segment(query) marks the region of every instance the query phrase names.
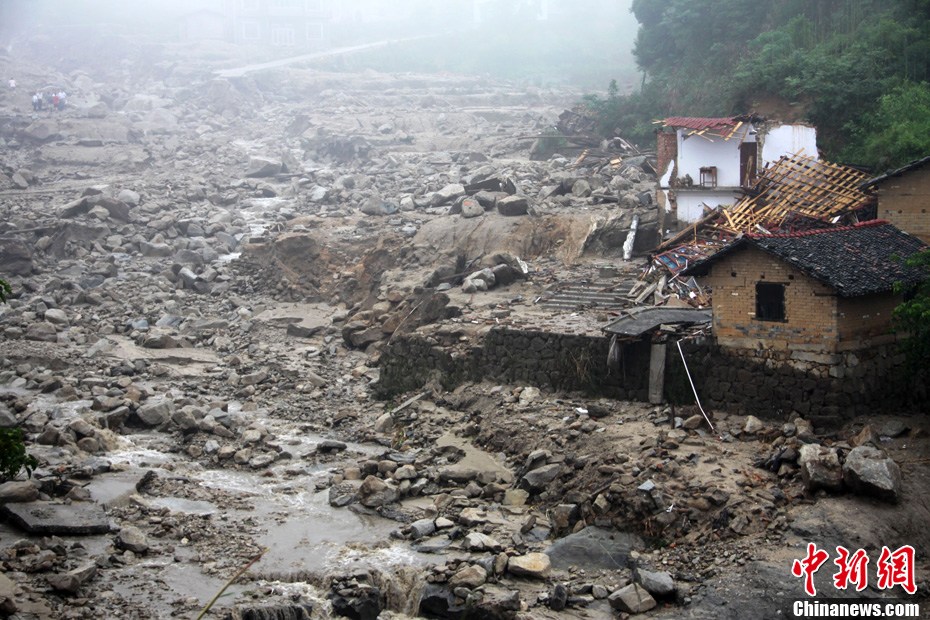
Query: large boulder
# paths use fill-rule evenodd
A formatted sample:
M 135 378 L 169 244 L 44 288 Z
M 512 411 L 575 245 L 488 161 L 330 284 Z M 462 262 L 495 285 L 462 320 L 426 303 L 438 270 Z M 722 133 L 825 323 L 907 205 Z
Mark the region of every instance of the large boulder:
M 527 214 L 529 205 L 527 198 L 522 196 L 507 196 L 496 201 L 499 214 L 506 216 L 519 216 Z
M 33 270 L 32 248 L 21 239 L 13 238 L 2 238 L 0 241 L 0 272 L 7 276 L 12 275 L 26 276 L 31 274 Z
M 636 583 L 632 583 L 614 592 L 608 597 L 608 601 L 613 609 L 618 611 L 632 614 L 636 614 L 645 612 L 655 608 L 657 604 L 655 600 L 643 587 Z
M 246 176 L 254 178 L 274 176 L 282 172 L 283 166 L 282 162 L 262 157 L 251 157 L 249 163 Z
M 362 483 L 358 490 L 358 501 L 364 506 L 371 508 L 380 507 L 397 501 L 400 496 L 398 489 L 391 483 L 370 474 Z
M 846 484 L 853 492 L 874 497 L 894 503 L 899 501 L 902 489 L 902 479 L 899 466 L 881 451 L 871 446 L 862 445 L 851 450 L 847 456 L 843 468 L 843 478 Z
M 547 554 L 535 552 L 520 556 L 515 556 L 510 558 L 507 565 L 507 571 L 512 575 L 540 579 L 545 579 L 548 575 L 551 569 L 551 562 L 550 558 Z
M 521 481 L 521 485 L 527 490 L 531 492 L 536 492 L 544 490 L 548 484 L 552 482 L 559 474 L 561 466 L 557 463 L 553 463 L 532 470 L 526 473 Z
M 840 464 L 836 449 L 824 447 L 817 444 L 806 444 L 800 447 L 798 462 L 805 487 L 810 491 L 815 491 L 819 489 L 824 489 L 828 491 L 840 491 L 843 481 L 843 470 Z

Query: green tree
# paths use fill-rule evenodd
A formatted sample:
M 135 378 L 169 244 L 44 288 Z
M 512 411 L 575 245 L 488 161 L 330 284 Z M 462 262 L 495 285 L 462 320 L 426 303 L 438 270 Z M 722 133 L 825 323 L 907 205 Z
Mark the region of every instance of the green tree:
M 920 269 L 925 277 L 915 290 L 906 292 L 900 284 L 896 285 L 896 292 L 908 294 L 908 299 L 895 308 L 893 316 L 896 329 L 907 337 L 903 342 L 903 347 L 907 356 L 908 368 L 915 385 L 925 385 L 926 380 L 930 378 L 930 247 L 906 259 L 905 264 L 909 267 Z
M 767 3 L 734 0 L 633 0 L 632 11 L 640 24 L 633 52 L 644 79 L 641 90 L 628 97 L 587 98 L 587 102 L 602 119 L 601 128 L 620 131 L 634 141 L 651 139 L 645 129 L 651 120 L 665 115 L 712 116 L 756 112 L 786 121 L 808 121 L 818 128 L 818 144 L 828 159 L 883 166 L 895 165 L 929 154 L 924 106 L 925 83 L 930 82 L 930 0 L 773 0 Z
M 863 119 L 863 128 L 858 131 L 856 136 L 861 144 L 852 146 L 851 151 L 859 150 L 862 162 L 880 169 L 896 168 L 911 161 L 930 155 L 930 85 L 926 82 L 905 83 L 895 88 L 890 92 L 880 97 L 877 109 Z

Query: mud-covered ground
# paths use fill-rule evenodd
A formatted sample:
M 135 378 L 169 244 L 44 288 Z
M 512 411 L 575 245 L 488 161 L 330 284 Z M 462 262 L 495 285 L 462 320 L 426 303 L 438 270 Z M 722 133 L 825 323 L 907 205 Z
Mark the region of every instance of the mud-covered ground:
M 869 552 L 869 595 L 880 596 L 875 570 L 882 547 L 915 547 L 917 601 L 928 597 L 928 423 L 922 414 L 852 420 L 842 428 L 814 429 L 802 419 L 763 420 L 715 411 L 712 433 L 695 408 L 668 408 L 514 385 L 466 384 L 450 392 L 435 384 L 387 402 L 374 399 L 383 344 L 409 331 L 451 328 L 471 337 L 487 324 L 532 322 L 597 330 L 611 315 L 602 308 L 559 310 L 537 302 L 568 283 L 597 280 L 605 264 L 633 279 L 641 262 L 622 260 L 622 246 L 635 213 L 643 230 L 656 229 L 653 181 L 646 158 L 603 144 L 581 159 L 577 151 L 541 155 L 533 136 L 547 133 L 580 93 L 447 75 L 330 74 L 297 65 L 220 78 L 214 71 L 249 64 L 235 48 L 147 47 L 141 52 L 125 41 L 125 54 L 96 58 L 24 48 L 0 58 L 0 66 L 19 83 L 0 97 L 0 274 L 14 286 L 8 305 L 1 306 L 0 417 L 25 429 L 28 451 L 40 460 L 34 475 L 0 487 L 6 522 L 0 526 L 0 610 L 17 618 L 193 618 L 241 568 L 249 567 L 207 617 L 381 617 L 595 618 L 638 612 L 664 618 L 781 617 L 804 592 L 790 569 L 812 541 L 832 555 L 817 576 L 818 590 L 831 593 L 836 545 Z M 829 459 L 862 444 L 880 449 L 901 468 L 897 504 L 881 500 L 878 491 L 815 490 L 818 484 L 840 487 Z M 25 509 L 58 514 L 50 531 L 28 534 L 13 515 Z M 53 87 L 68 91 L 63 111 L 33 111 L 30 93 Z M 469 285 L 462 277 L 486 268 L 509 274 L 501 286 Z M 806 476 L 802 445 L 825 446 Z M 87 535 L 72 530 L 85 516 L 105 531 Z M 484 183 L 483 192 L 466 197 L 465 187 Z M 444 294 L 438 309 L 424 302 Z

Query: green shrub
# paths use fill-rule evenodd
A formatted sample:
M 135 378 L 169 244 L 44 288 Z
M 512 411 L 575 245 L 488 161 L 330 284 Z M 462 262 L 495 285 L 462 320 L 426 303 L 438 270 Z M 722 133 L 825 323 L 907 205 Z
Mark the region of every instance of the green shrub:
M 37 459 L 26 452 L 22 428 L 13 427 L 11 428 L 0 428 L 0 481 L 4 482 L 13 479 L 24 469 L 29 477 L 38 465 Z

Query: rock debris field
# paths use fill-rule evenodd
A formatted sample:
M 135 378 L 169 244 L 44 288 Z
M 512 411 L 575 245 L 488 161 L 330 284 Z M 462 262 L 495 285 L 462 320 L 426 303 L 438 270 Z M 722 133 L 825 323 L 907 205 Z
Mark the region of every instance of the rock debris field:
M 0 307 L 0 425 L 22 427 L 37 470 L 0 485 L 0 613 L 16 618 L 194 618 L 236 573 L 255 560 L 208 612 L 214 618 L 625 618 L 776 618 L 803 596 L 803 582 L 790 574 L 809 542 L 877 552 L 907 544 L 916 548 L 918 599 L 928 595 L 930 496 L 926 417 L 851 419 L 843 428 L 817 429 L 798 415 L 760 421 L 750 412 L 712 412 L 718 435 L 711 434 L 696 407 L 671 408 L 523 385 L 468 383 L 448 391 L 437 381 L 387 401 L 377 399 L 381 351 L 406 333 L 542 321 L 553 329 L 587 320 L 596 334 L 607 312 L 546 309 L 537 301 L 566 283 L 594 281 L 606 264 L 621 278 L 636 278 L 643 259 L 622 260 L 622 246 L 635 214 L 641 231 L 656 230 L 655 179 L 644 156 L 627 152 L 615 166 L 542 147 L 561 111 L 578 102 L 582 93 L 449 75 L 336 74 L 295 65 L 221 79 L 215 71 L 237 65 L 233 50 L 165 47 L 63 69 L 28 49 L 0 59 L 19 86 L 0 97 L 0 275 L 13 285 L 8 303 Z M 30 95 L 50 83 L 69 93 L 65 110 L 33 112 Z M 831 588 L 831 569 L 817 573 L 818 588 Z

